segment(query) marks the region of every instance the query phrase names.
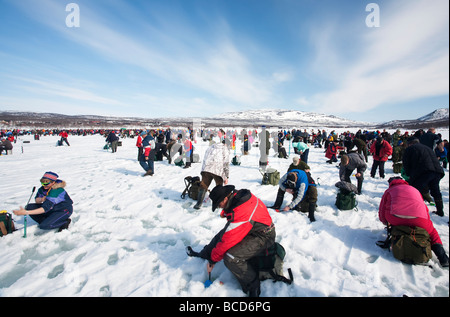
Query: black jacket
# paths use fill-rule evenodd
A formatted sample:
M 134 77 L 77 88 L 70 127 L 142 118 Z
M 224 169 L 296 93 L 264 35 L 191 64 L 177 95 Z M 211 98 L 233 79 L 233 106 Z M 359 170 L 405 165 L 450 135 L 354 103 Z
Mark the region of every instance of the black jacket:
M 414 144 L 407 147 L 403 155 L 403 165 L 405 172 L 410 178 L 408 183 L 413 183 L 416 179 L 425 173 L 435 173 L 439 174 L 442 178 L 445 174 L 443 169 L 435 155 L 432 149 L 425 145 L 420 143 Z

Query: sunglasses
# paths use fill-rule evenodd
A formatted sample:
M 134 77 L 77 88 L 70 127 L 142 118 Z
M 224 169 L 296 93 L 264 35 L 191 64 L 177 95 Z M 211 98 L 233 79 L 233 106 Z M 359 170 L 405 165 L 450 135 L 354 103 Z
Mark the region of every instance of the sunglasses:
M 46 180 L 45 181 L 41 181 L 41 185 L 43 186 L 47 186 L 53 182 Z
M 287 180 L 285 183 L 285 186 L 288 188 L 295 189 L 296 187 L 296 182 L 295 182 L 291 180 Z

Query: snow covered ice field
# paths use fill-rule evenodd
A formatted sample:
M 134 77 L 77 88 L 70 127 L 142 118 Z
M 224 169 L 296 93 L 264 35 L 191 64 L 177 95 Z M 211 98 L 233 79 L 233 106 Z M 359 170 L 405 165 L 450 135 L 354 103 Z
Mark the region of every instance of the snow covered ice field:
M 134 138 L 122 139 L 123 145 L 116 154 L 103 150 L 104 138 L 98 135 L 90 136 L 69 136 L 70 146 L 55 147 L 58 137 L 47 136 L 36 142 L 31 135 L 20 137 L 14 148 L 13 156 L 0 156 L 0 209 L 10 211 L 26 204 L 33 186 L 40 187 L 39 180 L 46 170 L 55 172 L 68 183 L 66 189 L 74 202 L 74 211 L 70 228 L 60 233 L 40 230 L 32 219 L 28 220 L 27 238 L 23 238 L 23 217 L 14 215 L 17 231 L 0 239 L 0 297 L 24 296 L 29 297 L 53 296 L 98 297 L 106 296 L 119 297 L 245 297 L 238 283 L 221 262 L 216 265 L 212 273 L 213 284 L 205 289 L 203 282 L 207 279 L 206 261 L 186 256 L 185 247 L 190 245 L 198 252 L 226 223 L 219 216 L 219 211 L 211 212 L 211 203 L 206 203 L 201 210 L 192 209 L 195 200 L 179 198 L 185 186 L 183 177 L 200 175 L 201 163 L 195 163 L 187 170 L 166 162 L 155 162 L 155 176 L 141 177 L 144 172 L 138 162 Z M 440 267 L 437 259 L 434 255 L 428 266 L 414 266 L 402 264 L 388 251 L 375 246 L 376 241 L 385 239 L 384 227 L 378 219 L 378 205 L 384 192 L 388 187 L 387 181 L 393 174 L 391 161 L 386 162 L 386 179 L 370 178 L 371 156 L 365 176 L 362 195 L 358 196 L 358 211 L 339 211 L 334 205 L 337 189 L 338 173 L 337 164 L 325 164 L 324 148 L 311 148 L 309 158 L 313 178 L 320 184 L 316 222 L 310 223 L 306 214 L 295 212 L 278 213 L 269 209 L 276 227 L 277 239 L 286 249 L 284 269 L 291 268 L 295 279 L 293 284 L 262 282 L 261 297 L 375 297 L 380 296 L 449 297 L 449 271 Z M 239 188 L 248 188 L 268 205 L 273 205 L 278 187 L 260 184 L 262 177 L 258 169 L 259 149 L 254 147 L 248 156 L 241 156 L 241 166 L 230 165 L 230 183 Z M 449 254 L 449 170 L 440 182 L 444 203 L 445 216 L 430 215 L 442 239 L 445 251 Z M 269 159 L 270 166 L 284 174 L 292 161 L 293 149 L 289 159 L 274 158 L 272 149 Z M 195 146 L 201 160 L 208 145 L 200 140 Z M 439 131 L 448 139 L 448 130 Z M 285 195 L 285 203 L 292 197 Z

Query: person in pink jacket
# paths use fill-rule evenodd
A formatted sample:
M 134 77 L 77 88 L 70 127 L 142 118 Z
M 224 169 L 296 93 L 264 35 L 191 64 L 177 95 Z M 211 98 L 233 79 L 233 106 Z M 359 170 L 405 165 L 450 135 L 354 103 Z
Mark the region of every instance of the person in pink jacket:
M 371 170 L 371 177 L 374 178 L 376 173 L 377 168 L 379 168 L 379 174 L 381 178 L 385 178 L 384 167 L 385 163 L 388 159 L 388 157 L 392 155 L 393 151 L 391 145 L 380 136 L 378 136 L 375 142 L 373 142 L 370 149 L 370 153 L 372 153 L 373 157 L 373 164 Z
M 384 225 L 419 227 L 425 229 L 430 236 L 432 249 L 438 258 L 440 264 L 444 267 L 449 267 L 448 258 L 445 252 L 441 239 L 430 218 L 429 212 L 428 208 L 424 202 L 422 196 L 418 190 L 399 177 L 394 177 L 389 179 L 389 187 L 383 195 L 379 207 L 379 219 Z

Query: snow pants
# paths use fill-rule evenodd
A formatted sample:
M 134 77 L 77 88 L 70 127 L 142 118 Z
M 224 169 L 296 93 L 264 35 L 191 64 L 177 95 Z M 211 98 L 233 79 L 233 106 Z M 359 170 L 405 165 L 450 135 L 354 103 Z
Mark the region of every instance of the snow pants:
M 155 150 L 151 150 L 148 157 L 150 159 L 146 160 L 144 154 L 141 155 L 139 161 L 139 162 L 141 166 L 146 172 L 150 170 L 154 173 L 154 166 Z
M 441 175 L 437 173 L 433 172 L 429 172 L 423 174 L 412 181 L 410 185 L 416 188 L 422 195 L 422 196 L 429 192 L 434 199 L 438 213 L 443 215 L 443 206 L 442 195 L 439 184 L 440 183 Z
M 275 243 L 276 232 L 274 226 L 269 229 L 248 234 L 241 242 L 228 250 L 224 257 L 224 264 L 233 274 L 239 282 L 244 293 L 247 293 L 255 290 L 259 292 L 260 284 L 259 275 L 249 263 L 250 259 L 260 254 Z
M 33 220 L 39 224 L 39 228 L 44 230 L 48 230 L 55 229 L 60 227 L 66 223 L 67 219 L 69 219 L 73 211 L 72 207 L 62 210 L 53 210 L 43 214 L 33 215 L 29 215 Z M 41 207 L 43 204 L 28 204 L 25 209 L 28 210 L 33 210 Z
M 363 173 L 361 173 L 361 176 L 357 177 L 356 176 L 357 182 L 357 188 L 358 194 L 361 194 L 362 188 L 362 186 L 364 179 Z M 343 179 L 340 179 L 350 183 L 351 183 L 351 178 L 350 178 L 354 170 L 352 170 L 346 169 L 344 172 Z
M 371 177 L 374 178 L 378 167 L 379 171 L 379 176 L 382 178 L 386 177 L 385 176 L 385 168 L 384 170 L 385 165 L 385 161 L 383 161 L 373 160 L 373 164 L 371 170 Z
M 201 174 L 202 178 L 200 186 L 204 189 L 207 190 L 209 187 L 213 179 L 215 182 L 216 186 L 219 185 L 223 185 L 224 181 L 223 181 L 222 177 L 219 176 L 211 173 L 210 172 L 202 171 Z

